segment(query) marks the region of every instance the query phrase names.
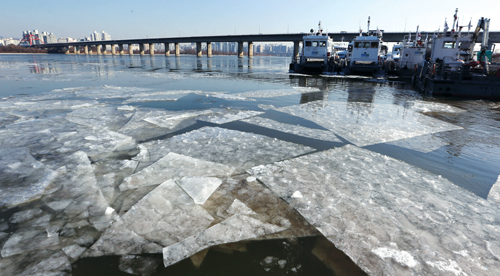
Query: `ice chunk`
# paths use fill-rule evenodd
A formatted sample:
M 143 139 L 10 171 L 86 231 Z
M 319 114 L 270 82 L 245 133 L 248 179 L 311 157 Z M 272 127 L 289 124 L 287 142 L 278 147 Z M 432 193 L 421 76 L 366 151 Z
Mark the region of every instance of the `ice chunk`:
M 254 211 L 239 200 L 237 199 L 235 199 L 231 205 L 226 211 L 229 214 L 233 215 L 237 214 L 250 215 L 256 215 L 256 213 Z
M 170 179 L 176 179 L 188 176 L 194 177 L 199 176 L 225 176 L 231 174 L 234 169 L 224 165 L 211 162 L 205 161 L 190 157 L 181 155 L 171 152 L 161 159 L 152 165 L 124 179 L 123 183 L 119 186 L 121 191 L 159 184 Z
M 40 110 L 69 110 L 90 107 L 98 104 L 98 102 L 94 100 L 46 100 L 48 101 L 43 101 L 15 102 L 13 105 L 19 109 Z
M 250 176 L 246 178 L 247 183 L 248 182 L 252 182 L 256 181 L 256 178 L 252 176 Z
M 18 276 L 43 276 L 45 275 L 70 276 L 72 268 L 67 256 L 61 251 L 59 251 L 48 258 L 31 267 L 27 269 L 22 273 Z
M 156 122 L 156 121 L 160 122 L 160 118 L 163 118 L 179 116 L 186 112 L 177 112 L 161 110 L 139 108 L 135 113 L 127 124 L 122 127 L 118 132 L 133 137 L 138 140 L 144 140 L 164 135 L 177 130 L 190 126 L 196 122 L 196 117 L 183 118 L 184 120 L 175 121 L 170 121 L 171 125 L 178 123 L 172 128 L 164 128 L 152 123 L 146 121 L 145 119 L 151 118 L 149 120 Z
M 316 92 L 320 90 L 316 88 L 307 89 L 296 88 L 298 89 L 282 89 L 264 90 L 250 91 L 236 94 L 237 96 L 249 98 L 263 98 L 276 97 L 300 94 L 304 92 Z
M 66 120 L 75 123 L 88 126 L 94 128 L 103 128 L 115 131 L 118 130 L 126 124 L 130 119 L 134 112 L 127 111 L 123 111 L 113 107 L 99 106 L 94 106 L 90 108 L 83 108 L 73 111 L 66 115 Z
M 291 197 L 294 198 L 303 198 L 303 196 L 300 191 L 295 191 L 292 195 Z
M 235 111 L 231 112 L 225 111 L 227 112 L 220 113 L 216 113 L 212 115 L 204 116 L 200 117 L 199 120 L 217 124 L 222 124 L 234 121 L 245 119 L 250 117 L 257 116 L 264 113 L 265 112 L 253 111 Z
M 172 180 L 169 180 L 159 186 L 148 194 L 135 205 L 107 230 L 93 246 L 88 250 L 88 256 L 137 254 L 152 253 L 157 253 L 161 252 L 161 248 L 177 242 L 194 234 L 202 231 L 209 226 L 213 219 L 203 208 L 198 205 L 194 204 L 193 200 Z
M 434 134 L 430 134 L 426 135 L 416 136 L 415 137 L 393 141 L 386 143 L 387 144 L 409 149 L 420 152 L 427 153 L 438 149 L 449 144 L 442 139 L 438 137 Z
M 62 249 L 66 255 L 72 259 L 76 259 L 87 249 L 84 247 L 82 247 L 75 244 L 75 245 L 68 246 L 63 248 Z
M 274 267 L 278 265 L 279 258 L 277 257 L 271 256 L 267 256 L 267 257 L 263 259 L 260 263 L 261 266 L 263 267 L 265 271 L 269 271 L 270 270 Z
M 363 146 L 394 141 L 432 133 L 461 129 L 462 128 L 421 114 L 412 110 L 392 104 L 382 104 L 355 102 L 313 102 L 297 106 L 291 106 L 278 109 L 279 111 L 310 120 L 330 130 L 353 143 L 359 146 Z M 353 117 L 353 113 L 358 114 Z
M 119 266 L 120 271 L 135 275 L 145 276 L 149 276 L 153 274 L 158 266 L 161 262 L 161 258 L 144 256 L 126 255 L 120 257 Z
M 423 101 L 414 101 L 410 102 L 412 109 L 415 110 L 425 113 L 430 112 L 438 112 L 455 113 L 459 113 L 466 112 L 466 110 L 459 108 L 451 106 L 447 104 L 435 102 Z
M 490 189 L 487 199 L 490 201 L 495 203 L 500 206 L 500 175 L 499 175 L 495 184 L 494 183 Z
M 67 221 L 69 226 L 73 225 L 77 228 L 82 222 L 84 226 L 90 223 L 98 230 L 102 230 L 102 228 L 107 226 L 115 217 L 106 215 L 106 211 L 109 206 L 107 202 L 99 188 L 96 184 L 96 179 L 88 157 L 84 152 L 80 151 L 59 160 L 60 164 L 66 164 L 59 171 L 65 171 L 60 176 L 55 179 L 48 188 L 47 194 L 43 196 L 42 201 L 53 210 L 60 211 L 59 216 Z
M 59 245 L 59 238 L 57 235 L 48 237 L 45 230 L 19 230 L 10 237 L 4 245 L 1 251 L 1 256 L 4 258 L 14 255 L 23 253 L 29 251 L 48 248 L 54 246 Z
M 488 248 L 486 241 L 500 240 L 500 232 L 495 224 L 499 219 L 500 207 L 480 198 L 440 177 L 392 158 L 350 145 L 334 149 L 268 165 L 255 167 L 250 170 L 256 177 L 292 206 L 311 224 L 369 274 L 378 275 L 393 275 L 408 274 L 430 275 L 443 273 L 440 263 L 449 259 L 458 265 L 453 271 L 462 271 L 469 275 L 487 275 L 492 271 L 500 271 L 500 264 Z M 293 193 L 298 190 L 303 194 L 303 198 L 292 198 Z M 465 250 L 468 254 L 457 254 Z
M 35 160 L 30 154 L 26 148 L 14 148 L 10 149 L 0 148 L 0 191 L 0 208 L 9 207 L 13 207 L 31 201 L 35 200 L 40 198 L 49 184 L 57 177 L 58 173 L 48 168 L 43 164 Z
M 217 224 L 194 236 L 189 237 L 177 243 L 164 248 L 163 251 L 164 265 L 169 266 L 178 262 L 204 249 L 214 245 L 229 243 L 248 239 L 285 230 L 285 228 L 263 222 L 245 215 L 234 215 L 218 224 Z
M 333 132 L 324 130 L 314 129 L 309 128 L 298 125 L 292 125 L 278 122 L 270 119 L 259 117 L 253 117 L 253 118 L 242 120 L 244 122 L 256 125 L 270 129 L 292 134 L 305 137 L 326 141 L 337 142 L 341 143 L 342 142 Z
M 237 168 L 238 172 L 259 164 L 267 164 L 276 161 L 286 159 L 313 151 L 312 148 L 260 135 L 215 127 L 204 127 L 199 129 L 161 141 L 154 141 L 143 144 L 151 154 L 150 158 L 154 160 L 170 152 L 181 154 L 204 160 L 223 164 Z
M 256 101 L 253 99 L 249 98 L 231 94 L 219 93 L 215 92 L 217 93 L 206 93 L 204 94 L 208 97 L 220 98 L 221 99 L 228 100 L 247 101 Z
M 183 177 L 175 182 L 193 199 L 196 204 L 202 205 L 222 183 L 222 181 L 215 177 Z
M 13 214 L 9 220 L 9 222 L 14 223 L 22 223 L 28 221 L 41 215 L 42 214 L 42 210 L 38 208 L 34 208 L 36 209 L 31 209 L 15 213 L 16 214 Z
M 173 128 L 178 125 L 183 121 L 187 119 L 192 118 L 211 113 L 213 111 L 207 110 L 205 111 L 192 112 L 188 112 L 173 114 L 169 114 L 161 116 L 155 117 L 148 117 L 144 119 L 143 120 L 150 123 L 157 125 L 157 126 L 169 129 Z

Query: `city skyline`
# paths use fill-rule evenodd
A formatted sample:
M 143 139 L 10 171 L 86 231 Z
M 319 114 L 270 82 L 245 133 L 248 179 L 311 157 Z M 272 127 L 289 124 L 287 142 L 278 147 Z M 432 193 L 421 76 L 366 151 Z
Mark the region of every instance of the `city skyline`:
M 71 4 L 57 0 L 42 3 L 31 0 L 14 3 L 3 3 L 0 12 L 0 36 L 19 38 L 24 30 L 44 30 L 55 34 L 59 37 L 85 38 L 92 30 L 104 30 L 113 35 L 113 39 L 191 36 L 201 36 L 270 33 L 293 33 L 308 32 L 311 28 L 316 29 L 318 21 L 322 21 L 323 29 L 332 32 L 357 32 L 360 28 L 366 32 L 368 15 L 371 17 L 370 29 L 380 28 L 386 31 L 415 31 L 418 24 L 421 31 L 434 31 L 443 28 L 446 17 L 448 25 L 452 25 L 455 8 L 459 8 L 458 15 L 459 25 L 466 26 L 471 22 L 473 29 L 481 16 L 491 18 L 490 31 L 500 31 L 500 19 L 495 21 L 496 11 L 500 10 L 500 1 L 475 1 L 473 5 L 463 0 L 457 1 L 450 5 L 435 1 L 423 0 L 416 4 L 408 5 L 396 0 L 370 1 L 357 1 L 355 9 L 345 2 L 320 0 L 313 3 L 301 1 L 266 1 L 257 0 L 250 3 L 237 3 L 225 0 L 212 3 L 190 0 L 172 4 L 154 0 L 143 5 L 127 0 L 116 2 L 99 2 L 92 0 Z

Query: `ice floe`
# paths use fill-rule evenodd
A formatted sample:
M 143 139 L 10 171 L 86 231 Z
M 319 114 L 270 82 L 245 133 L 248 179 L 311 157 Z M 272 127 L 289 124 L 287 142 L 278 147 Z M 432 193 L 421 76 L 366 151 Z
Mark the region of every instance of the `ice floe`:
M 241 121 L 270 129 L 292 134 L 305 137 L 326 141 L 337 142 L 341 143 L 342 142 L 333 132 L 324 130 L 314 129 L 309 128 L 298 125 L 292 125 L 278 122 L 270 119 L 259 117 L 255 117 L 247 119 Z
M 122 255 L 152 253 L 160 253 L 162 248 L 175 243 L 207 228 L 213 220 L 213 217 L 191 199 L 189 195 L 172 180 L 163 183 L 149 193 L 143 198 L 109 228 L 105 232 L 95 244 L 86 252 L 86 256 L 115 255 Z
M 165 140 L 148 142 L 143 144 L 148 150 L 150 161 L 158 160 L 167 154 L 172 152 L 208 161 L 227 165 L 236 169 L 236 171 L 241 171 L 252 167 L 259 164 L 267 164 L 276 161 L 286 159 L 313 151 L 312 148 L 256 134 L 243 132 L 216 127 L 205 127 L 179 135 L 173 137 Z
M 257 116 L 264 113 L 265 112 L 253 111 L 225 111 L 221 113 L 215 113 L 198 118 L 198 120 L 218 124 L 222 124 L 234 121 L 241 120 L 252 117 Z
M 157 185 L 171 179 L 179 179 L 185 177 L 207 177 L 226 176 L 231 174 L 235 170 L 232 168 L 224 165 L 198 159 L 170 152 L 152 165 L 148 166 L 134 174 L 125 178 L 123 182 L 119 187 L 121 191 L 133 189 L 146 186 Z M 141 162 L 148 162 L 151 160 L 147 159 L 148 160 L 138 160 Z
M 392 158 L 350 145 L 344 147 L 305 156 L 264 166 L 253 167 L 250 172 L 298 211 L 304 218 L 369 274 L 378 275 L 384 274 L 389 275 L 442 274 L 444 266 L 439 264 L 458 264 L 452 271 L 462 271 L 468 275 L 489 275 L 491 271 L 498 271 L 500 266 L 499 262 L 487 245 L 489 241 L 500 240 L 500 230 L 498 230 L 499 212 L 498 206 L 480 198 L 440 177 Z M 291 197 L 297 191 L 301 192 L 303 198 Z
M 197 235 L 189 237 L 178 243 L 168 246 L 163 249 L 164 265 L 168 266 L 180 261 L 200 251 L 213 245 L 235 242 L 274 233 L 287 229 L 276 225 L 265 223 L 261 221 L 245 215 L 235 215 L 211 227 Z
M 359 146 L 364 146 L 374 144 L 385 143 L 393 141 L 433 133 L 461 129 L 462 128 L 421 114 L 392 104 L 382 104 L 350 102 L 313 102 L 296 106 L 291 106 L 278 109 L 279 111 L 310 120 Z
M 58 176 L 58 172 L 54 171 L 32 157 L 26 148 L 0 148 L 0 188 L 2 192 L 0 194 L 0 208 L 12 207 L 32 201 L 41 198 L 49 184 Z M 24 220 L 19 217 L 14 220 Z
M 495 203 L 500 206 L 500 174 L 497 179 L 496 183 L 493 184 L 489 191 L 487 199 L 490 201 Z

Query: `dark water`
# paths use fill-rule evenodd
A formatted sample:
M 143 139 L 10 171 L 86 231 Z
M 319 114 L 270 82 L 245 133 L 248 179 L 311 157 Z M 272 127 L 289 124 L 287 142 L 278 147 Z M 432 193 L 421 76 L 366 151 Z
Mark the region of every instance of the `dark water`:
M 395 106 L 397 113 L 385 115 L 405 119 L 405 110 L 422 112 L 425 118 L 432 118 L 463 128 L 454 130 L 429 133 L 420 136 L 432 135 L 432 139 L 414 140 L 414 148 L 388 143 L 372 143 L 361 147 L 395 158 L 443 177 L 482 198 L 487 198 L 490 189 L 500 175 L 500 103 L 487 101 L 447 98 L 436 98 L 415 92 L 406 79 L 374 79 L 291 75 L 287 73 L 289 58 L 271 57 L 238 58 L 233 56 L 218 56 L 211 58 L 198 58 L 193 56 L 171 57 L 43 55 L 0 55 L 0 98 L 27 98 L 69 88 L 79 87 L 83 89 L 106 90 L 110 87 L 151 89 L 157 91 L 170 91 L 181 90 L 176 101 L 147 101 L 129 102 L 131 106 L 159 108 L 171 111 L 221 109 L 265 111 L 261 117 L 287 124 L 322 130 L 328 130 L 316 122 L 278 110 L 283 107 L 321 101 L 341 104 L 347 108 L 337 110 L 352 120 L 373 116 L 380 107 Z M 275 264 L 265 275 L 339 275 L 348 270 L 350 275 L 363 274 L 358 268 L 321 236 L 296 239 L 292 241 L 282 239 L 239 243 L 232 247 L 210 249 L 200 267 L 195 267 L 189 258 L 173 266 L 165 268 L 160 264 L 154 275 L 261 275 L 265 273 L 261 261 L 269 255 L 287 261 L 283 269 Z M 219 127 L 255 133 L 311 147 L 318 152 L 352 143 L 348 138 L 338 134 L 340 142 L 330 142 L 269 129 L 239 121 L 232 121 Z M 73 263 L 73 275 L 130 275 L 118 270 L 118 256 L 96 258 L 84 258 Z M 294 89 L 300 92 L 279 94 L 275 96 L 255 97 L 253 101 L 213 96 L 218 93 L 235 96 L 254 91 L 269 91 L 264 93 Z M 166 138 L 212 124 L 199 121 L 195 124 L 165 136 L 154 137 L 140 142 Z M 313 254 L 313 248 L 324 246 L 324 254 L 342 263 L 341 268 Z M 115 99 L 100 99 L 101 103 L 111 104 L 123 101 Z M 147 255 L 152 260 L 161 263 L 161 255 Z M 8 210 L 1 214 L 6 221 L 14 211 Z M 438 107 L 424 110 L 418 108 L 419 104 Z M 90 98 L 84 93 L 77 98 Z M 271 105 L 276 109 L 262 108 Z M 422 125 L 429 124 L 424 118 Z M 367 137 L 375 134 L 367 132 Z

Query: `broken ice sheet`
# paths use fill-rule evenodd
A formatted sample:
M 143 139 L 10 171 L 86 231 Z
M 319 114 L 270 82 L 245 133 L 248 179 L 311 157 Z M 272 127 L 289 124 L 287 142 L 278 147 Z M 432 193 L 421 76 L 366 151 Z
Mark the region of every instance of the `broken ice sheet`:
M 296 87 L 292 88 L 294 89 L 276 89 L 264 90 L 250 91 L 236 94 L 237 96 L 251 98 L 263 98 L 276 97 L 292 95 L 304 93 L 315 92 L 319 92 L 320 90 L 316 88 Z
M 254 99 L 250 98 L 242 97 L 237 95 L 231 94 L 227 94 L 218 92 L 214 92 L 210 93 L 206 92 L 207 93 L 203 93 L 208 97 L 211 97 L 218 98 L 226 100 L 246 101 L 255 101 Z
M 70 262 L 64 252 L 60 250 L 56 251 L 52 250 L 40 250 L 38 251 L 34 251 L 1 259 L 0 260 L 0 270 L 3 275 L 36 276 L 43 276 L 47 275 L 52 276 L 70 276 L 72 269 Z
M 490 190 L 487 197 L 488 201 L 493 202 L 500 206 L 500 174 L 497 179 L 496 183 L 494 183 L 490 189 Z
M 119 129 L 125 125 L 130 119 L 134 112 L 120 110 L 114 107 L 107 107 L 102 105 L 87 108 L 83 108 L 73 111 L 66 115 L 66 120 L 79 124 L 97 128 L 104 128 L 115 131 Z
M 426 116 L 421 114 L 410 109 L 391 104 L 386 104 L 350 102 L 313 102 L 296 106 L 291 106 L 278 109 L 279 111 L 310 120 L 330 130 L 358 146 L 363 146 L 394 141 L 432 133 L 461 129 L 463 128 Z
M 175 182 L 193 199 L 196 204 L 202 205 L 222 183 L 222 181 L 215 177 L 183 177 Z
M 210 114 L 213 111 L 207 110 L 203 111 L 187 112 L 179 112 L 167 114 L 161 116 L 155 117 L 149 117 L 142 119 L 145 121 L 156 125 L 160 127 L 171 129 L 179 124 L 183 121 L 187 119 L 193 118 L 202 115 Z
M 170 152 L 181 154 L 204 160 L 227 165 L 236 168 L 236 171 L 242 171 L 258 164 L 267 164 L 276 161 L 286 159 L 315 150 L 309 147 L 287 142 L 261 135 L 216 127 L 205 127 L 160 141 L 154 141 L 142 144 L 149 150 L 151 160 L 157 160 Z
M 192 198 L 172 180 L 168 180 L 160 185 L 144 197 L 107 230 L 93 246 L 87 251 L 86 256 L 116 255 L 153 253 L 157 253 L 161 252 L 161 248 L 175 243 L 181 240 L 204 230 L 210 225 L 213 219 L 203 208 L 193 202 Z
M 309 128 L 298 125 L 292 125 L 278 122 L 270 119 L 259 117 L 255 117 L 247 119 L 241 121 L 270 129 L 292 134 L 305 137 L 326 141 L 337 142 L 341 143 L 342 142 L 333 132 L 324 130 L 314 129 Z
M 164 264 L 167 267 L 195 254 L 196 253 L 211 246 L 235 242 L 266 235 L 282 231 L 286 229 L 272 224 L 268 224 L 248 216 L 239 214 L 240 215 L 234 215 L 218 224 L 215 225 L 196 235 L 187 238 L 177 243 L 164 248 L 163 250 Z
M 411 104 L 411 108 L 414 110 L 419 111 L 423 113 L 432 112 L 438 112 L 455 113 L 459 113 L 466 112 L 466 110 L 452 106 L 447 104 L 435 102 L 417 101 L 413 101 L 408 104 Z
M 48 168 L 42 163 L 35 160 L 30 154 L 26 148 L 0 148 L 0 200 L 0 208 L 12 207 L 32 201 L 40 198 L 49 184 L 58 176 L 57 172 Z
M 130 176 L 125 178 L 121 185 L 119 187 L 121 191 L 147 186 L 156 185 L 171 179 L 177 179 L 188 176 L 192 177 L 203 176 L 226 176 L 231 174 L 235 169 L 224 165 L 202 160 L 170 152 L 165 156 L 153 164 Z
M 128 123 L 123 126 L 118 132 L 132 137 L 139 141 L 150 139 L 154 137 L 162 136 L 177 130 L 190 126 L 196 122 L 197 116 L 181 118 L 179 116 L 187 112 L 177 112 L 153 109 L 145 108 L 141 108 L 137 110 Z M 166 120 L 167 127 L 161 127 L 155 123 L 161 124 L 161 118 L 166 119 L 170 118 L 170 121 Z M 178 120 L 172 120 L 174 116 Z
M 222 124 L 234 121 L 245 119 L 250 117 L 257 116 L 264 113 L 265 112 L 253 111 L 232 111 L 226 110 L 228 111 L 219 112 L 205 116 L 201 116 L 198 120 L 218 124 Z
M 396 146 L 409 149 L 420 152 L 427 153 L 431 152 L 449 144 L 439 137 L 438 137 L 433 134 L 429 134 L 425 135 L 417 136 L 406 139 L 402 139 L 393 141 L 386 143 L 387 144 Z
M 500 207 L 480 198 L 440 177 L 392 158 L 350 145 L 343 147 L 269 165 L 254 167 L 249 171 L 298 211 L 304 218 L 369 274 L 378 275 L 433 275 L 442 274 L 438 267 L 428 264 L 432 263 L 453 261 L 468 275 L 489 275 L 491 271 L 500 271 L 500 263 L 495 255 L 496 245 L 487 246 L 488 241 L 500 241 L 500 231 L 498 227 Z M 303 194 L 303 198 L 292 198 L 291 195 L 298 190 Z
M 6 242 L 1 250 L 1 254 L 2 258 L 5 258 L 14 255 L 23 253 L 29 251 L 40 249 L 44 249 L 60 245 L 59 244 L 59 239 L 58 235 L 48 237 L 45 230 L 19 230 L 14 233 Z

